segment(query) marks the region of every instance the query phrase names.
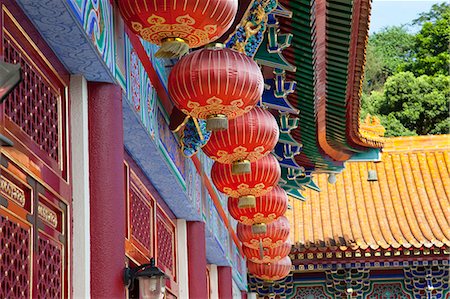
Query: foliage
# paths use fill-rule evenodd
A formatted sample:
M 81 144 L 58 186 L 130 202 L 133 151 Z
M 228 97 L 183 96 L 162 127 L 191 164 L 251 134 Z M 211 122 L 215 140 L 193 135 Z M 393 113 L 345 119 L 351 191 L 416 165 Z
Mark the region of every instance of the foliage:
M 384 28 L 381 32 L 373 34 L 370 38 L 367 51 L 366 74 L 366 78 L 364 86 L 364 90 L 367 92 L 381 87 L 389 76 L 393 74 L 401 68 L 411 56 L 411 50 L 414 44 L 414 36 L 408 33 L 404 26 L 392 27 Z
M 448 69 L 450 61 L 449 47 L 450 35 L 450 4 L 444 3 L 440 6 L 435 4 L 429 13 L 422 15 L 421 19 L 422 27 L 419 33 L 415 35 L 414 48 L 413 46 L 414 60 L 406 66 L 406 70 L 410 70 L 417 75 L 432 75 L 439 74 L 448 75 Z
M 423 13 L 411 23 L 421 27 L 417 34 L 409 34 L 405 26 L 397 27 L 388 27 L 370 37 L 367 51 L 365 77 L 363 88 L 361 117 L 365 117 L 367 113 L 378 116 L 386 129 L 386 136 L 395 136 L 437 134 L 443 134 L 448 133 L 450 122 L 449 114 L 450 82 L 449 69 L 450 57 L 449 52 L 450 24 L 450 5 L 446 3 L 432 5 L 432 9 L 428 12 Z
M 412 25 L 417 25 L 421 26 L 426 22 L 430 22 L 434 23 L 438 20 L 442 19 L 443 15 L 447 13 L 448 13 L 449 3 L 445 2 L 443 2 L 439 4 L 433 4 L 433 5 L 429 12 L 424 12 L 420 13 L 418 18 L 417 18 L 412 21 Z
M 395 124 L 395 128 L 401 130 L 398 132 L 390 132 L 394 135 L 412 132 L 419 135 L 434 134 L 444 134 L 448 132 L 446 125 L 449 121 L 449 107 L 446 100 L 450 97 L 450 76 L 430 76 L 424 75 L 416 78 L 412 72 L 401 72 L 388 78 L 384 88 L 384 96 L 383 100 L 377 102 L 377 109 L 380 114 L 387 117 L 391 121 L 395 118 L 400 124 Z M 406 130 L 402 129 L 402 125 Z

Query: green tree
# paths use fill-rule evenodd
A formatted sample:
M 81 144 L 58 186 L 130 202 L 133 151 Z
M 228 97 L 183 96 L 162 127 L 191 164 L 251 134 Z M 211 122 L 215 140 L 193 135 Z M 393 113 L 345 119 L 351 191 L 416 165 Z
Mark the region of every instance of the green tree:
M 379 113 L 380 108 L 386 100 L 385 96 L 384 91 L 374 91 L 369 95 L 363 94 L 361 113 L 361 116 L 364 117 L 368 114 L 375 115 L 379 117 L 382 125 L 386 128 L 385 136 L 389 137 L 402 136 L 410 136 L 417 135 L 415 131 L 407 129 L 396 117 L 392 112 L 387 115 L 383 115 Z
M 448 126 L 450 122 L 448 100 L 450 97 L 450 76 L 439 75 L 435 76 L 430 76 L 424 75 L 416 78 L 412 72 L 401 72 L 393 76 L 389 77 L 384 87 L 384 91 L 383 96 L 372 94 L 371 97 L 378 97 L 373 100 L 371 108 L 373 113 L 381 116 L 382 123 L 386 128 L 386 136 L 392 136 L 411 135 L 444 134 L 448 133 Z
M 363 88 L 361 115 L 363 119 L 368 113 L 378 116 L 386 130 L 386 136 L 422 135 L 431 134 L 444 134 L 449 133 L 450 121 L 449 113 L 450 85 L 449 67 L 450 61 L 449 49 L 450 29 L 450 5 L 446 3 L 433 5 L 431 11 L 422 13 L 412 24 L 421 28 L 416 35 L 409 34 L 404 27 L 394 27 L 386 28 L 370 37 L 366 59 L 366 78 Z
M 441 5 L 435 4 L 429 12 L 421 14 L 419 18 L 413 21 L 413 24 L 419 24 L 422 26 L 420 32 L 414 36 L 413 58 L 403 69 L 411 71 L 416 75 L 433 75 L 437 74 L 448 75 L 449 71 L 450 57 L 449 51 L 450 33 L 450 4 L 446 3 L 442 3 Z
M 445 2 L 443 2 L 439 4 L 433 4 L 432 8 L 427 12 L 420 13 L 418 18 L 417 18 L 412 21 L 412 25 L 417 25 L 421 26 L 426 22 L 430 22 L 434 23 L 439 20 L 443 18 L 444 14 L 448 13 L 449 5 L 449 3 Z
M 411 57 L 411 50 L 414 44 L 414 36 L 408 33 L 404 25 L 385 28 L 379 32 L 374 34 L 370 37 L 367 49 L 365 75 L 365 80 L 363 88 L 366 93 L 370 93 L 370 91 L 378 89 L 382 87 L 388 77 L 398 71 Z

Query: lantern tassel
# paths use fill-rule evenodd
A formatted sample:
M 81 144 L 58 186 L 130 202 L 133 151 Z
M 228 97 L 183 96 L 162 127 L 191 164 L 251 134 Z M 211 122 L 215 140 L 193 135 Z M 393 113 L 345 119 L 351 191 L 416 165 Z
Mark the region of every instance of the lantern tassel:
M 179 38 L 167 38 L 162 40 L 161 46 L 159 50 L 155 53 L 155 57 L 160 58 L 165 58 L 169 59 L 174 58 L 178 58 L 188 53 L 189 51 L 189 46 L 183 39 Z
M 228 129 L 228 120 L 226 116 L 224 115 L 219 114 L 217 115 L 212 115 L 207 118 L 207 130 L 212 131 L 217 131 L 224 130 Z
M 245 195 L 247 196 L 243 196 L 239 197 L 238 206 L 239 209 L 248 208 L 255 208 L 256 206 L 256 197 L 252 195 Z
M 232 173 L 235 174 L 239 174 L 250 173 L 251 171 L 251 164 L 249 160 L 244 160 L 240 161 L 236 161 L 232 163 Z
M 252 233 L 255 234 L 265 234 L 267 231 L 267 227 L 265 223 L 257 223 L 252 225 Z

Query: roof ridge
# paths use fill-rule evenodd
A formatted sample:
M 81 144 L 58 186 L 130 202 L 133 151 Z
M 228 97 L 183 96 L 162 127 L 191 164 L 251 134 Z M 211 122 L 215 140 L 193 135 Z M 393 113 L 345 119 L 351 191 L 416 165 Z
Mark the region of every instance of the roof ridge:
M 385 138 L 385 144 L 382 152 L 397 152 L 406 151 L 410 152 L 417 151 L 427 151 L 442 150 L 446 150 L 450 149 L 450 134 L 446 134 L 444 135 L 433 135 L 411 136 L 393 137 L 389 138 Z

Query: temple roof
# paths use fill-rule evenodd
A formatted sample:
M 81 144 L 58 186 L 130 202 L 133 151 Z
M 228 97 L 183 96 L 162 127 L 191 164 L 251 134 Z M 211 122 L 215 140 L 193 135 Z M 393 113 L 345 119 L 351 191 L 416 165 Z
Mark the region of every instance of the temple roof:
M 295 159 L 299 165 L 325 172 L 338 170 L 354 154 L 366 151 L 370 148 L 382 148 L 382 142 L 361 134 L 359 125 L 360 111 L 360 98 L 367 41 L 370 10 L 370 0 L 355 1 L 349 0 L 320 0 L 311 2 L 306 0 L 293 1 L 281 0 L 281 4 L 293 13 L 291 19 L 280 18 L 280 30 L 293 34 L 292 45 L 283 51 L 285 58 L 297 68 L 297 72 L 286 72 L 286 78 L 297 82 L 296 91 L 289 96 L 290 103 L 300 111 L 298 128 L 292 132 L 293 137 L 303 145 L 302 152 Z
M 343 172 L 337 176 L 337 181 L 334 185 L 328 183 L 328 176 L 324 174 L 315 175 L 314 180 L 321 190 L 321 193 L 308 189 L 303 194 L 309 199 L 304 202 L 290 198 L 291 210 L 286 213 L 291 223 L 291 238 L 299 251 L 312 250 L 328 251 L 403 248 L 425 248 L 450 246 L 450 135 L 434 136 L 402 137 L 386 139 L 381 162 L 348 162 Z M 368 170 L 376 170 L 377 181 L 368 181 Z

